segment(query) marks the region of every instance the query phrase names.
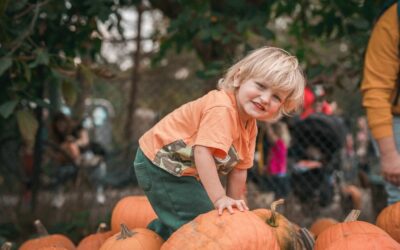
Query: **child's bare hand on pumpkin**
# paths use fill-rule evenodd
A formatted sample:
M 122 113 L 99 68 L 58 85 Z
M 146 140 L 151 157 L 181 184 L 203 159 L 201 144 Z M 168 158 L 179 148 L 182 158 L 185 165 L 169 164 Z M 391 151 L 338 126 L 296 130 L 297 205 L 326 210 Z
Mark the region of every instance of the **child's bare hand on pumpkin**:
M 225 195 L 215 201 L 214 204 L 215 208 L 218 210 L 218 214 L 221 215 L 222 215 L 224 209 L 227 209 L 230 214 L 233 214 L 234 212 L 233 207 L 235 207 L 239 209 L 239 211 L 242 211 L 249 210 L 244 200 L 236 200 Z

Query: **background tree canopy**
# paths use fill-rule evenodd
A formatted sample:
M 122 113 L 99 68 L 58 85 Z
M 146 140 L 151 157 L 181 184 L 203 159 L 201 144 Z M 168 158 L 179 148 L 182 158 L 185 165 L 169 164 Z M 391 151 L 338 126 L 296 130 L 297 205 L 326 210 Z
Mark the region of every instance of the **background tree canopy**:
M 0 4 L 0 80 L 3 91 L 0 92 L 0 139 L 13 135 L 22 137 L 27 144 L 33 147 L 38 130 L 41 126 L 42 107 L 53 111 L 58 110 L 62 102 L 72 106 L 76 115 L 82 115 L 84 102 L 92 86 L 98 84 L 100 79 L 111 79 L 118 68 L 107 62 L 101 53 L 101 44 L 108 39 L 99 28 L 100 23 L 112 34 L 117 42 L 126 42 L 126 28 L 121 23 L 121 10 L 135 8 L 139 13 L 157 11 L 161 12 L 162 18 L 158 24 L 154 26 L 154 33 L 149 37 L 137 37 L 136 40 L 152 40 L 157 46 L 155 50 L 140 57 L 140 43 L 135 57 L 137 61 L 132 70 L 132 83 L 129 100 L 134 99 L 138 91 L 136 85 L 139 80 L 138 76 L 146 67 L 139 67 L 150 55 L 155 68 L 159 67 L 169 51 L 186 52 L 194 51 L 202 66 L 197 69 L 197 76 L 204 80 L 192 83 L 204 85 L 204 89 L 215 88 L 215 79 L 221 76 L 226 68 L 251 49 L 266 45 L 279 46 L 294 54 L 300 59 L 310 84 L 325 84 L 327 90 L 338 87 L 355 90 L 360 80 L 363 55 L 374 20 L 382 6 L 382 1 L 340 0 L 336 1 L 310 0 L 295 1 L 225 0 L 150 0 L 146 2 L 138 0 L 102 0 L 94 2 L 90 0 L 37 1 L 29 0 L 2 0 Z M 128 108 L 134 110 L 137 103 L 131 101 Z M 129 125 L 132 111 L 124 122 Z M 130 135 L 124 138 L 130 140 Z
M 382 6 L 376 1 L 259 1 L 255 0 L 241 1 L 237 0 L 227 1 L 166 1 L 150 0 L 151 4 L 162 11 L 170 20 L 166 34 L 160 36 L 161 44 L 159 56 L 163 56 L 165 51 L 173 47 L 179 52 L 183 49 L 194 49 L 205 66 L 202 76 L 210 76 L 219 75 L 222 69 L 228 65 L 238 56 L 250 49 L 264 45 L 277 45 L 284 48 L 298 56 L 305 66 L 307 78 L 311 79 L 322 74 L 337 83 L 341 77 L 359 75 L 362 62 L 362 56 L 372 24 Z
M 373 21 L 382 3 L 378 1 L 322 1 L 314 0 L 292 1 L 261 1 L 255 0 L 201 1 L 151 0 L 147 9 L 159 9 L 168 20 L 167 26 L 157 30 L 152 38 L 160 43 L 159 53 L 154 57 L 155 61 L 165 57 L 167 50 L 174 49 L 179 52 L 183 50 L 194 50 L 205 68 L 198 75 L 206 78 L 220 76 L 222 71 L 237 58 L 249 50 L 264 45 L 278 45 L 297 55 L 305 67 L 307 78 L 316 83 L 322 79 L 340 84 L 342 78 L 355 77 L 359 79 L 363 53 Z M 102 63 L 100 52 L 102 36 L 98 29 L 98 21 L 106 23 L 109 30 L 116 28 L 123 40 L 123 32 L 120 24 L 121 16 L 119 10 L 127 7 L 140 5 L 140 1 L 107 0 L 97 1 L 95 5 L 91 0 L 47 1 L 33 1 L 25 0 L 13 1 L 5 0 L 0 3 L 0 79 L 5 90 L 0 95 L 0 112 L 3 118 L 7 118 L 17 111 L 25 108 L 30 101 L 40 105 L 49 105 L 42 101 L 45 96 L 50 99 L 50 107 L 59 107 L 59 94 L 63 94 L 67 102 L 74 104 L 83 88 L 82 83 L 92 84 L 94 75 Z

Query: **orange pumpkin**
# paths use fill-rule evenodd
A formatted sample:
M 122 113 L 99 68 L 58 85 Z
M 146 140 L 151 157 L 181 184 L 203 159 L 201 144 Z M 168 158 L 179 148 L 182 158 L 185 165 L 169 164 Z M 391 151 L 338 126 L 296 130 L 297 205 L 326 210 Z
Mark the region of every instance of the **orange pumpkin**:
M 72 241 L 65 236 L 60 234 L 55 234 L 49 235 L 46 229 L 43 225 L 40 220 L 36 220 L 34 223 L 39 235 L 39 238 L 32 239 L 25 242 L 20 246 L 19 250 L 34 250 L 47 247 L 53 247 L 64 248 L 68 250 L 76 250 L 75 246 Z
M 282 199 L 272 202 L 271 206 L 271 210 L 265 209 L 256 209 L 252 211 L 254 213 L 266 223 L 273 231 L 278 241 L 281 250 L 290 249 L 302 249 L 304 244 L 303 240 L 304 240 L 300 232 L 300 227 L 297 225 L 291 222 L 285 217 L 276 211 L 277 206 L 284 203 L 284 199 Z M 313 244 L 313 238 L 311 244 Z
M 241 212 L 235 208 L 234 214 L 230 214 L 226 211 L 219 217 L 218 211 L 214 210 L 200 215 L 190 222 L 184 225 L 174 232 L 168 240 L 162 246 L 162 250 L 182 249 L 189 250 L 212 249 L 249 249 L 256 250 L 260 249 L 278 250 L 279 246 L 271 228 L 261 221 L 254 213 L 247 211 Z
M 397 242 L 387 235 L 373 234 L 367 235 L 369 234 L 351 234 L 344 237 L 333 242 L 329 246 L 322 248 L 325 250 L 366 250 L 387 249 L 391 249 L 396 250 L 400 249 L 400 245 Z M 323 249 L 321 248 L 317 247 L 314 249 Z M 318 238 L 317 241 L 318 243 Z
M 57 246 L 49 246 L 47 247 L 42 247 L 36 250 L 67 250 L 66 248 Z
M 400 202 L 398 202 L 384 208 L 379 214 L 376 221 L 376 225 L 381 228 L 385 231 L 394 239 L 398 242 L 400 243 Z
M 354 250 L 360 249 L 364 250 L 383 249 L 400 249 L 400 245 L 388 235 L 388 234 L 378 227 L 372 224 L 362 221 L 356 221 L 360 210 L 353 210 L 344 222 L 333 225 L 322 232 L 318 237 L 315 244 L 315 250 L 328 250 L 338 249 L 345 250 L 349 249 Z
M 142 228 L 137 228 L 129 230 L 125 224 L 121 224 L 121 231 L 107 239 L 101 247 L 100 250 L 133 250 L 131 249 L 140 250 L 159 250 L 164 242 L 162 238 L 154 232 L 148 229 Z
M 81 240 L 77 247 L 77 250 L 98 250 L 101 246 L 108 238 L 112 236 L 112 232 L 106 230 L 107 227 L 105 223 L 101 223 L 98 227 L 97 232 L 86 237 Z
M 154 211 L 151 205 L 146 196 L 129 196 L 120 200 L 115 206 L 112 213 L 111 224 L 111 232 L 115 233 L 119 232 L 120 225 L 124 224 L 128 226 L 128 228 L 146 228 L 149 223 L 153 220 L 157 218 L 157 216 Z
M 336 220 L 331 218 L 319 218 L 311 225 L 310 230 L 313 235 L 317 238 L 320 233 L 329 227 L 338 223 L 340 223 Z

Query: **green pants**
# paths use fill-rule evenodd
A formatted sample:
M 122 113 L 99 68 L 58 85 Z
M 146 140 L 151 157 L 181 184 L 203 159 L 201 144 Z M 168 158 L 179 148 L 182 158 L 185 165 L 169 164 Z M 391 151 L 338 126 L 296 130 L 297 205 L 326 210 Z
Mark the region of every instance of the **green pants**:
M 192 220 L 200 214 L 205 213 L 214 209 L 213 205 L 201 183 L 194 177 L 187 176 L 177 177 L 168 173 L 155 165 L 145 156 L 139 147 L 134 163 L 134 170 L 139 186 L 143 189 L 158 217 L 148 225 L 148 228 L 154 231 L 167 241 L 171 234 L 184 224 Z

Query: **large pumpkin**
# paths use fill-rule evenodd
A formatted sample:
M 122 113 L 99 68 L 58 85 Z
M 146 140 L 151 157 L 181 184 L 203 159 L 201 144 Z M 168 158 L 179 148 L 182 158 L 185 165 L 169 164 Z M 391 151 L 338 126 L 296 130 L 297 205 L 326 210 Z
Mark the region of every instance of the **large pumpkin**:
M 157 217 L 147 197 L 143 196 L 129 196 L 120 200 L 115 206 L 112 213 L 111 224 L 111 232 L 115 233 L 119 232 L 121 224 L 125 224 L 129 228 L 146 228 L 149 223 Z
M 164 242 L 162 238 L 154 232 L 148 229 L 142 228 L 128 229 L 126 225 L 121 224 L 121 231 L 107 239 L 101 247 L 100 250 L 159 250 Z
M 400 243 L 400 202 L 398 202 L 384 208 L 379 214 L 377 218 L 376 225 L 381 228 L 385 231 L 394 239 L 398 242 Z
M 271 210 L 265 209 L 256 209 L 252 211 L 254 213 L 266 223 L 273 231 L 278 241 L 281 250 L 292 249 L 302 249 L 306 248 L 305 239 L 301 233 L 300 227 L 290 221 L 285 217 L 281 214 L 276 211 L 277 206 L 284 203 L 283 199 L 275 201 L 271 203 Z M 309 244 L 314 245 L 314 240 L 312 237 Z
M 64 248 L 68 250 L 76 250 L 75 246 L 72 241 L 65 236 L 60 234 L 55 234 L 49 235 L 46 229 L 40 221 L 41 220 L 36 220 L 34 223 L 35 226 L 39 235 L 39 238 L 31 239 L 25 242 L 20 246 L 19 250 L 35 250 L 45 248 L 47 247 Z
M 57 246 L 49 246 L 47 247 L 42 247 L 37 250 L 67 250 L 66 248 Z
M 310 230 L 313 235 L 317 238 L 320 233 L 329 227 L 338 223 L 339 223 L 338 221 L 332 218 L 319 218 L 311 225 Z
M 356 250 L 393 249 L 400 249 L 400 245 L 388 235 L 388 234 L 378 227 L 372 224 L 362 221 L 356 221 L 357 215 L 353 216 L 350 216 L 343 222 L 331 226 L 322 232 L 318 237 L 315 244 L 315 250 L 332 250 L 336 249 L 347 250 L 347 249 Z M 358 213 L 353 210 L 352 214 Z
M 86 237 L 81 240 L 77 247 L 77 250 L 98 250 L 101 246 L 107 239 L 113 235 L 112 231 L 107 231 L 107 227 L 105 223 L 101 223 L 98 227 L 97 232 Z
M 235 213 L 229 214 L 226 210 L 222 215 L 218 215 L 218 211 L 214 210 L 200 215 L 190 222 L 184 225 L 174 232 L 168 240 L 164 244 L 161 249 L 164 250 L 179 250 L 183 249 L 188 250 L 213 249 L 225 250 L 226 249 L 243 249 L 262 250 L 266 249 L 273 250 L 278 250 L 279 246 L 271 228 L 261 221 L 254 213 L 247 211 L 241 212 L 235 208 Z

